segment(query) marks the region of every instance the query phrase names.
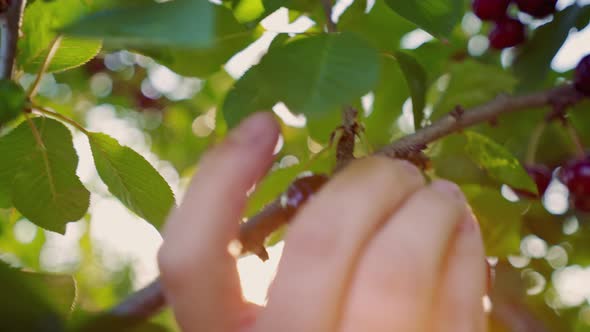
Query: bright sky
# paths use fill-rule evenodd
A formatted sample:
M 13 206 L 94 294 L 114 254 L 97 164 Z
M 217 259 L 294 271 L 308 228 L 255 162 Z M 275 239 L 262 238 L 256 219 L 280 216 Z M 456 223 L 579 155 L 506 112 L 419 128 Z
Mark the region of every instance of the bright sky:
M 80 156 L 78 173 L 84 183 L 92 190 L 90 232 L 94 243 L 100 247 L 101 255 L 108 267 L 115 269 L 123 262 L 131 262 L 136 274 L 135 287 L 138 288 L 152 280 L 158 273 L 155 258 L 161 239 L 159 233 L 148 224 L 132 214 L 117 201 L 108 195 L 105 185 L 100 181 L 92 164 L 92 158 L 86 137 L 74 132 L 75 146 Z M 542 239 L 526 237 L 523 241 L 522 256 L 513 258 L 515 264 L 525 264 L 530 257 L 544 257 L 559 270 L 554 274 L 559 300 L 552 299 L 554 306 L 579 304 L 590 298 L 590 269 L 577 266 L 566 267 L 567 254 L 562 247 L 548 247 Z M 118 118 L 113 108 L 107 105 L 98 105 L 87 112 L 87 122 L 90 130 L 105 132 L 144 155 L 167 179 L 177 196 L 181 197 L 184 183 L 170 163 L 160 160 L 150 152 L 149 141 L 139 129 L 136 121 Z M 303 32 L 314 23 L 309 19 L 301 18 L 288 25 L 287 10 L 280 9 L 261 23 L 267 30 L 258 41 L 229 61 L 226 70 L 235 77 L 242 75 L 265 51 L 278 32 Z M 79 260 L 78 240 L 88 224 L 83 221 L 69 224 L 65 236 L 47 232 L 47 240 L 41 255 L 41 263 L 44 269 L 51 271 L 66 271 L 74 268 Z M 255 257 L 247 257 L 240 260 L 239 265 L 246 298 L 258 304 L 264 304 L 266 289 L 272 278 L 282 251 L 282 244 L 270 249 L 271 260 L 263 264 Z M 180 77 L 164 67 L 148 62 L 150 77 L 141 91 L 165 94 L 173 99 L 181 99 L 194 93 L 200 86 L 199 80 Z M 583 31 L 572 33 L 552 63 L 553 68 L 561 71 L 573 68 L 582 55 L 590 53 L 590 27 Z M 477 18 L 471 16 L 462 26 L 473 35 L 474 50 L 478 52 L 487 48 L 487 40 L 477 33 L 481 25 Z M 557 213 L 562 211 L 567 202 L 558 183 L 546 198 Z M 431 38 L 427 33 L 417 30 L 407 35 L 402 42 L 403 48 L 414 48 Z M 26 221 L 20 221 L 15 229 L 16 236 L 24 242 L 31 242 L 37 229 Z M 109 77 L 94 77 L 91 83 L 98 93 L 110 93 L 111 85 Z M 287 121 L 301 124 L 302 119 L 291 116 L 283 105 L 274 109 Z M 534 293 L 542 291 L 546 282 L 531 272 L 531 280 L 535 281 L 530 291 Z M 337 3 L 334 12 L 336 18 L 353 1 L 342 0 Z M 578 228 L 575 220 L 568 224 L 568 232 L 573 232 Z M 562 8 L 576 1 L 572 0 L 560 0 L 558 5 Z M 109 57 L 107 65 L 117 66 Z M 590 0 L 585 0 L 578 3 L 590 3 Z

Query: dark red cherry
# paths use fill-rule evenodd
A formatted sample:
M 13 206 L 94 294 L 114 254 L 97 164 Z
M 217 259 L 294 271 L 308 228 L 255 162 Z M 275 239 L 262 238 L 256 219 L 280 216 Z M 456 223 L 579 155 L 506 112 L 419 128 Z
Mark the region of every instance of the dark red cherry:
M 520 196 L 530 198 L 537 198 L 543 196 L 547 189 L 552 179 L 552 172 L 549 168 L 544 165 L 529 165 L 525 167 L 526 171 L 535 183 L 537 188 L 538 195 L 525 190 L 515 189 L 514 191 Z
M 575 73 L 574 82 L 576 90 L 586 95 L 586 96 L 590 96 L 590 53 L 580 60 L 576 68 Z
M 571 195 L 570 198 L 570 203 L 576 210 L 584 212 L 590 212 L 590 196 L 583 195 L 577 196 L 579 195 Z
M 13 0 L 0 0 L 0 13 L 5 12 L 11 5 L 11 1 Z
M 148 109 L 153 110 L 161 110 L 163 107 L 162 102 L 158 99 L 153 99 L 144 95 L 141 91 L 138 91 L 135 96 L 135 103 L 139 110 L 144 110 Z
M 520 11 L 521 11 L 530 15 L 537 18 L 542 18 L 554 13 L 556 9 L 557 0 L 517 0 L 515 1 Z
M 106 71 L 107 69 L 103 59 L 98 57 L 96 57 L 88 61 L 84 66 L 84 67 L 88 74 L 93 75 L 102 72 Z
M 511 0 L 473 0 L 472 7 L 474 14 L 483 20 L 499 20 L 506 17 L 507 10 Z
M 496 22 L 494 29 L 490 32 L 489 37 L 490 44 L 492 48 L 498 49 L 502 49 L 515 46 L 520 44 L 524 42 L 526 33 L 525 31 L 525 27 L 519 20 L 511 18 L 507 18 Z
M 579 197 L 590 196 L 590 159 L 583 159 L 581 160 L 575 160 L 568 163 L 559 171 L 559 178 L 566 186 L 569 190 L 571 195 Z
M 328 181 L 328 176 L 320 174 L 314 174 L 297 179 L 290 185 L 284 195 L 282 203 L 284 208 L 291 209 L 297 209 L 302 205 Z

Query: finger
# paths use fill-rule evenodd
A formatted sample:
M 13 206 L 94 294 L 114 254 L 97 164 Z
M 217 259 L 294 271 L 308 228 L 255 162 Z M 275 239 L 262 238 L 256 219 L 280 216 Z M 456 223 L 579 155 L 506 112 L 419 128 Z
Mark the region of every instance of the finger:
M 431 321 L 434 325 L 429 331 L 452 332 L 485 332 L 485 317 L 482 299 L 486 292 L 487 276 L 484 248 L 478 225 L 473 215 L 469 213 L 455 232 L 455 239 L 447 256 L 447 263 L 438 290 L 434 312 L 435 316 Z
M 267 307 L 257 322 L 256 327 L 261 331 L 334 331 L 338 321 L 343 298 L 354 266 L 366 242 L 387 217 L 413 192 L 423 185 L 423 177 L 417 169 L 407 162 L 390 160 L 382 157 L 371 157 L 353 163 L 322 188 L 295 218 L 286 238 L 286 245 L 276 278 L 271 288 Z
M 238 236 L 239 223 L 246 200 L 246 192 L 268 169 L 273 161 L 272 153 L 278 137 L 279 127 L 270 113 L 259 113 L 248 118 L 237 128 L 231 132 L 227 139 L 204 157 L 199 170 L 192 182 L 181 205 L 170 217 L 164 232 L 164 243 L 159 253 L 159 264 L 166 297 L 184 331 L 228 331 L 239 324 L 238 312 L 244 308 L 235 260 L 228 251 L 228 244 Z
M 432 185 L 417 192 L 392 216 L 370 242 L 359 263 L 353 281 L 344 313 L 341 331 L 347 332 L 366 331 L 382 332 L 389 331 L 421 332 L 428 331 L 427 323 L 432 315 L 431 311 L 437 282 L 443 265 L 444 256 L 452 237 L 453 232 L 465 212 L 465 202 L 456 186 L 448 182 L 435 181 Z

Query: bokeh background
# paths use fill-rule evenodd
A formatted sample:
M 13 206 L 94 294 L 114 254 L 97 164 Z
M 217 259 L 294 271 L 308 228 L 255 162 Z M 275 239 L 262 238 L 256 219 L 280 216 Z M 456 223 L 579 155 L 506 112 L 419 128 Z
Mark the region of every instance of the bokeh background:
M 260 59 L 279 33 L 300 34 L 315 26 L 313 19 L 303 15 L 293 19 L 283 7 L 265 18 L 257 40 L 230 60 L 222 70 L 205 81 L 195 78 L 181 76 L 147 57 L 127 51 L 105 51 L 85 65 L 75 70 L 43 76 L 38 95 L 44 104 L 79 121 L 92 131 L 104 132 L 143 155 L 167 179 L 179 202 L 191 177 L 197 169 L 197 163 L 201 153 L 221 138 L 227 129 L 216 120 L 217 107 L 231 84 Z M 96 173 L 87 139 L 84 135 L 72 130 L 76 149 L 80 159 L 77 174 L 92 193 L 90 210 L 83 220 L 68 224 L 66 235 L 44 231 L 11 210 L 0 210 L 0 225 L 6 225 L 0 232 L 0 258 L 14 265 L 42 271 L 74 274 L 77 281 L 80 305 L 91 310 L 104 308 L 114 304 L 126 295 L 150 282 L 158 273 L 155 257 L 162 240 L 157 230 L 136 216 L 110 195 Z M 509 257 L 508 262 L 518 269 L 526 283 L 526 292 L 557 312 L 575 307 L 577 318 L 590 329 L 590 267 L 571 263 L 569 257 L 570 249 L 567 242 L 551 245 L 534 234 L 528 234 L 521 239 L 520 253 Z M 284 136 L 276 149 L 277 158 L 274 168 L 285 168 L 300 163 L 301 146 L 307 154 L 316 154 L 325 147 L 325 143 L 316 142 L 305 134 L 306 118 L 301 115 L 294 115 L 281 103 L 272 109 L 284 122 Z M 251 256 L 240 259 L 239 267 L 246 299 L 264 305 L 267 287 L 273 277 L 283 246 L 280 242 L 269 250 L 271 258 L 266 264 Z M 590 53 L 590 26 L 581 31 L 571 33 L 550 65 L 556 73 L 570 72 L 583 55 Z M 556 231 L 575 236 L 582 222 L 572 215 L 564 216 L 568 210 L 567 189 L 557 181 L 553 181 L 542 203 L 550 213 L 565 218 Z M 461 27 L 469 56 L 482 57 L 488 50 L 487 29 L 473 13 L 467 13 L 462 20 Z M 399 44 L 401 49 L 414 50 L 434 39 L 427 32 L 417 29 L 403 34 Z M 395 131 L 399 135 L 413 131 L 411 104 L 409 97 L 404 103 Z M 352 0 L 337 1 L 333 14 L 335 21 L 352 5 Z M 365 111 L 372 109 L 374 97 L 371 93 L 361 99 Z M 305 144 L 285 149 L 284 141 L 299 139 L 304 136 Z M 26 87 L 34 81 L 34 73 L 27 73 L 20 78 L 20 83 Z M 502 193 L 505 199 L 514 201 L 519 199 L 508 187 L 503 187 Z M 545 261 L 552 270 L 548 273 L 537 272 L 538 261 Z M 534 26 L 541 26 L 545 21 L 523 16 L 523 20 Z M 513 53 L 506 51 L 501 54 L 502 63 L 509 63 Z M 560 9 L 572 4 L 575 0 L 560 0 L 557 5 Z M 374 10 L 375 1 L 367 1 L 367 11 Z M 436 83 L 444 90 L 444 76 Z M 160 319 L 171 324 L 169 315 Z M 577 2 L 582 5 L 590 4 L 590 0 Z M 494 265 L 498 261 L 491 256 L 490 261 Z

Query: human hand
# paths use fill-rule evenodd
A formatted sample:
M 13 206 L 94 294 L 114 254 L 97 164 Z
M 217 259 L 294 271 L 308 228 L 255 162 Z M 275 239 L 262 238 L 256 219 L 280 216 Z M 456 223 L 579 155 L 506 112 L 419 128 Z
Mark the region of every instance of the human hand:
M 289 332 L 426 331 L 485 332 L 485 316 L 481 305 L 486 286 L 486 271 L 483 246 L 478 227 L 459 188 L 448 181 L 435 181 L 427 186 L 419 171 L 408 162 L 378 157 L 371 157 L 356 161 L 333 177 L 296 215 L 286 235 L 286 244 L 277 275 L 269 292 L 269 300 L 264 309 L 245 302 L 241 292 L 235 258 L 228 250 L 229 243 L 237 238 L 240 219 L 247 199 L 246 192 L 266 173 L 272 162 L 279 129 L 271 114 L 259 113 L 249 118 L 231 133 L 227 139 L 204 157 L 181 206 L 171 215 L 164 231 L 164 243 L 158 256 L 165 295 L 183 331 L 232 332 Z

